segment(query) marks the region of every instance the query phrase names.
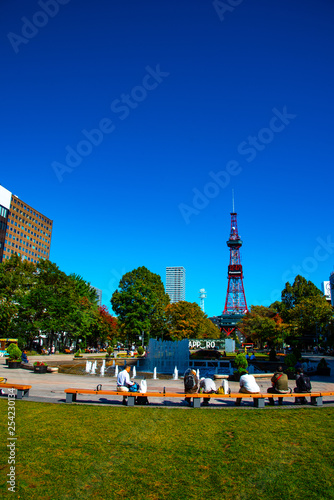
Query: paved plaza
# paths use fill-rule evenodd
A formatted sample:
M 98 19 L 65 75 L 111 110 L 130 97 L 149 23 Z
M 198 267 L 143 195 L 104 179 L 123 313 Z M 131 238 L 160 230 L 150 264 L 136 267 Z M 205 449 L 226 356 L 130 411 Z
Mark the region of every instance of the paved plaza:
M 103 390 L 116 390 L 116 378 L 108 376 L 102 377 L 98 375 L 75 375 L 60 373 L 53 373 L 39 374 L 27 369 L 9 369 L 5 364 L 5 359 L 0 357 L 0 377 L 7 377 L 8 383 L 25 384 L 32 386 L 29 397 L 22 400 L 30 401 L 56 403 L 65 403 L 65 395 L 64 390 L 68 388 L 95 389 L 98 384 L 102 384 Z M 148 391 L 163 391 L 165 386 L 166 392 L 183 392 L 183 379 L 173 380 L 171 375 L 153 381 L 150 374 L 147 378 Z M 312 391 L 334 391 L 334 357 L 325 357 L 331 368 L 331 377 L 311 376 Z M 121 405 L 122 397 L 114 396 L 100 396 L 81 395 L 77 397 L 79 403 L 89 402 L 111 406 Z M 37 361 L 52 362 L 69 362 L 73 360 L 72 356 L 66 355 L 54 355 L 50 356 L 34 356 L 30 358 L 31 362 Z M 182 400 L 169 400 L 162 398 L 155 398 L 150 401 L 150 406 L 162 405 L 168 407 L 187 408 L 182 405 Z M 208 408 L 235 408 L 233 399 L 221 401 L 213 400 Z M 270 378 L 257 380 L 262 392 L 266 392 L 271 385 Z M 287 398 L 280 408 L 294 408 L 293 398 Z M 252 399 L 244 399 L 240 408 L 254 408 Z M 232 392 L 238 392 L 240 383 L 232 381 L 228 383 Z M 334 397 L 324 397 L 324 406 L 334 406 Z M 320 360 L 322 356 L 307 356 L 310 360 L 315 361 Z M 288 384 L 291 388 L 295 387 L 295 383 L 292 379 Z M 220 379 L 216 380 L 217 389 L 221 383 Z M 137 376 L 135 380 L 140 381 L 143 376 Z M 94 357 L 94 355 L 87 355 L 88 359 Z M 102 361 L 104 357 L 98 359 Z

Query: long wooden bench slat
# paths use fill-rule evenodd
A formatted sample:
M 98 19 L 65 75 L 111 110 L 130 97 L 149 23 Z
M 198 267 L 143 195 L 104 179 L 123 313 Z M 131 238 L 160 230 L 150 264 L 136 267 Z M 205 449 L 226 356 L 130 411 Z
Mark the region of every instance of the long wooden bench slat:
M 70 388 L 65 390 L 64 392 L 70 394 L 94 394 L 122 396 L 139 396 L 173 398 L 210 398 L 214 399 L 263 398 L 275 397 L 279 398 L 302 397 L 309 397 L 334 396 L 334 391 L 327 391 L 325 392 L 321 391 L 305 393 L 289 393 L 285 394 L 273 393 L 254 393 L 250 394 L 246 393 L 241 393 L 219 394 L 215 393 L 209 394 L 193 393 L 161 392 L 148 392 L 144 393 L 138 392 L 128 392 L 109 390 L 83 389 Z
M 31 389 L 32 386 L 30 385 L 12 384 L 13 383 L 0 383 L 0 387 L 3 388 L 12 388 L 22 390 L 26 390 Z

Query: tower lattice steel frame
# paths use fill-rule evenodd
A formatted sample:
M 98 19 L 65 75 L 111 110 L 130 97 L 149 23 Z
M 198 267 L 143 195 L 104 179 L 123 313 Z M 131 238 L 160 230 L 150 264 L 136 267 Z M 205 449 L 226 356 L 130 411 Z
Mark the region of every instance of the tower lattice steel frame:
M 243 282 L 243 271 L 240 256 L 240 249 L 242 245 L 242 241 L 239 236 L 237 225 L 237 213 L 233 212 L 231 214 L 231 228 L 230 237 L 227 244 L 230 250 L 230 259 L 228 269 L 228 287 L 223 315 L 245 315 L 248 311 Z

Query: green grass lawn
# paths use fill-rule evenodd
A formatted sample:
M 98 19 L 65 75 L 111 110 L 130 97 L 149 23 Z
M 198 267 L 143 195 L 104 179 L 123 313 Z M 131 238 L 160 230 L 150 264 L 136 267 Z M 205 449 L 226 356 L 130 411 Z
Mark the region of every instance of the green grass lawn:
M 161 500 L 266 499 L 271 500 L 334 499 L 334 408 L 306 408 L 290 409 L 268 408 L 263 410 L 243 409 L 230 409 L 134 408 L 108 406 L 50 404 L 16 400 L 16 427 L 17 437 L 16 460 L 16 476 L 17 492 L 12 497 L 24 499 L 84 499 Z M 1 474 L 0 497 L 6 498 L 12 494 L 7 491 L 8 453 L 4 444 L 0 459 Z M 0 400 L 1 422 L 1 443 L 5 444 L 8 437 L 6 423 L 7 399 Z

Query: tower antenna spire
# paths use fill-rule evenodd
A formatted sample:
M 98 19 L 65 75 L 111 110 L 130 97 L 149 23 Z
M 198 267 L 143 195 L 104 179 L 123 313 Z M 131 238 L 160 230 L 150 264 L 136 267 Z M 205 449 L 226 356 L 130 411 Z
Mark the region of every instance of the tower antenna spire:
M 234 189 L 232 189 L 232 209 L 233 207 L 232 213 L 235 213 L 234 202 Z

